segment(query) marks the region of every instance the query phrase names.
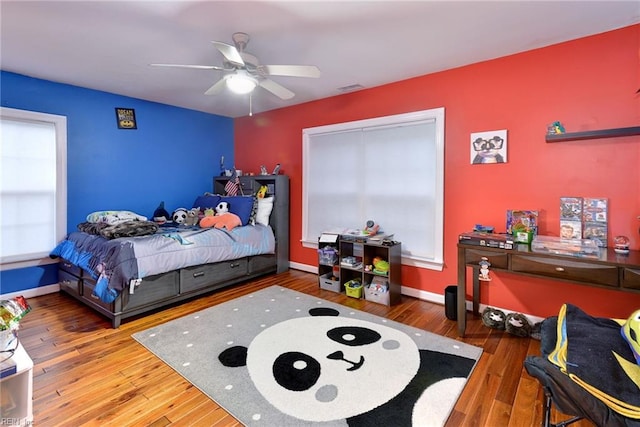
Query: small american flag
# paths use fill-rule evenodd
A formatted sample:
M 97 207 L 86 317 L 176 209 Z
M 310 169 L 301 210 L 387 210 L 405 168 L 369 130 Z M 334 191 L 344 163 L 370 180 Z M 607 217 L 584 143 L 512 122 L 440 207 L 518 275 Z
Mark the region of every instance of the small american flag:
M 238 192 L 240 184 L 238 176 L 235 169 L 234 169 L 232 175 L 225 185 L 224 189 L 226 193 L 226 195 L 231 196 L 235 196 L 239 193 Z

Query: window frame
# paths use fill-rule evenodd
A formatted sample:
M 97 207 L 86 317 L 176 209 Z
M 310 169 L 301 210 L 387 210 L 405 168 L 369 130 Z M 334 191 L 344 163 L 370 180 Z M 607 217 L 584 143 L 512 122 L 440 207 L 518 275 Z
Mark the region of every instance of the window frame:
M 307 186 L 309 179 L 309 155 L 311 140 L 314 135 L 386 126 L 401 126 L 415 122 L 434 121 L 434 129 L 433 142 L 435 146 L 435 172 L 434 183 L 435 196 L 433 213 L 435 226 L 433 248 L 433 258 L 428 258 L 416 256 L 402 252 L 402 264 L 435 270 L 442 271 L 444 266 L 444 148 L 445 141 L 444 136 L 445 111 L 444 107 L 400 114 L 308 128 L 303 129 L 303 177 L 302 200 L 302 232 L 301 244 L 307 248 L 318 248 L 317 236 L 308 236 L 308 210 L 309 196 Z
M 53 114 L 4 107 L 0 107 L 0 118 L 5 119 L 29 122 L 43 122 L 54 125 L 55 129 L 56 149 L 56 191 L 55 204 L 56 208 L 55 217 L 55 237 L 57 242 L 61 241 L 66 235 L 67 219 L 67 117 Z M 49 251 L 4 257 L 0 253 L 0 271 L 58 263 L 58 261 L 49 257 Z

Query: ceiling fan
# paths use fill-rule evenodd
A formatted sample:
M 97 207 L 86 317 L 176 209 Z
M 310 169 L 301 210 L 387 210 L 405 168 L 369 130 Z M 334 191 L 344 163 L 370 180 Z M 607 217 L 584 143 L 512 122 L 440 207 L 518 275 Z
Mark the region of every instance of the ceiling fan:
M 244 51 L 250 39 L 248 34 L 241 32 L 235 32 L 232 37 L 234 46 L 218 41 L 212 41 L 213 45 L 220 51 L 224 58 L 222 66 L 210 65 L 164 64 L 149 64 L 153 66 L 219 70 L 229 72 L 225 75 L 206 91 L 204 95 L 214 95 L 220 93 L 226 85 L 233 93 L 243 94 L 250 93 L 257 85 L 263 88 L 282 99 L 290 99 L 296 94 L 267 77 L 270 76 L 284 76 L 317 78 L 321 76 L 318 67 L 309 65 L 260 65 L 258 59 L 253 55 Z

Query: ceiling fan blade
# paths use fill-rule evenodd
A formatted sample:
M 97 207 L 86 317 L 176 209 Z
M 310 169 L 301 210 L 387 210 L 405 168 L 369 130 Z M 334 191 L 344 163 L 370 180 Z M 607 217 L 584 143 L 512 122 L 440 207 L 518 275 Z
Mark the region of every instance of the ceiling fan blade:
M 259 65 L 257 68 L 260 73 L 264 75 L 289 76 L 296 77 L 302 77 L 319 78 L 321 73 L 317 66 L 299 65 Z
M 215 95 L 221 92 L 225 86 L 226 84 L 225 79 L 223 78 L 219 80 L 205 92 L 205 95 Z
M 268 79 L 262 79 L 259 83 L 260 86 L 282 99 L 292 99 L 295 95 L 293 92 L 272 80 Z
M 155 64 L 150 64 L 151 66 L 168 67 L 182 68 L 203 69 L 222 70 L 226 70 L 222 67 L 210 65 L 199 65 L 177 64 L 161 64 L 153 63 Z
M 222 54 L 226 59 L 232 63 L 237 65 L 244 66 L 245 64 L 238 50 L 233 46 L 222 42 L 212 41 L 214 45 Z

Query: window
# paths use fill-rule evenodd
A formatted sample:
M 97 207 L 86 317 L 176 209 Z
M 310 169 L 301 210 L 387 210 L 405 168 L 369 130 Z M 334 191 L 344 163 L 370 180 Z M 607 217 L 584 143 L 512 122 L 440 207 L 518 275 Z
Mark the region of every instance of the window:
M 63 238 L 66 231 L 66 117 L 1 107 L 0 114 L 1 141 L 0 148 L 0 260 L 3 268 L 21 268 L 49 262 L 48 255 L 52 248 Z
M 394 233 L 394 239 L 402 242 L 403 264 L 442 270 L 443 260 L 444 108 L 311 128 L 303 130 L 303 244 L 307 247 L 314 247 L 320 234 L 325 231 L 363 228 L 367 220 L 372 219 L 387 233 Z

